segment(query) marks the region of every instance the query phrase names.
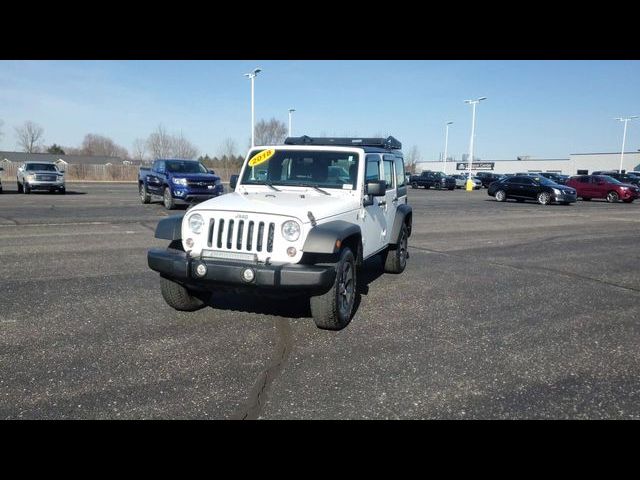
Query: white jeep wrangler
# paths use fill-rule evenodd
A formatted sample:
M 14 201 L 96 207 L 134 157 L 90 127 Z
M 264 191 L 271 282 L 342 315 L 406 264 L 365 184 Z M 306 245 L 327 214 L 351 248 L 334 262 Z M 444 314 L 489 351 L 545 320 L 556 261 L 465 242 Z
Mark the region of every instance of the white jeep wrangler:
M 345 327 L 352 317 L 357 290 L 357 268 L 368 258 L 381 253 L 386 273 L 403 273 L 409 255 L 407 247 L 412 225 L 412 209 L 407 203 L 407 186 L 400 142 L 393 138 L 312 138 L 304 136 L 286 139 L 284 145 L 254 147 L 249 151 L 240 174 L 232 176 L 230 183 L 233 192 L 198 204 L 182 215 L 170 217 L 159 222 L 154 236 L 171 241 L 168 249 L 151 249 L 148 253 L 148 266 L 161 274 L 161 292 L 166 302 L 176 310 L 193 311 L 203 307 L 212 290 L 239 288 L 286 296 L 299 293 L 309 296 L 312 315 L 318 328 L 337 330 Z

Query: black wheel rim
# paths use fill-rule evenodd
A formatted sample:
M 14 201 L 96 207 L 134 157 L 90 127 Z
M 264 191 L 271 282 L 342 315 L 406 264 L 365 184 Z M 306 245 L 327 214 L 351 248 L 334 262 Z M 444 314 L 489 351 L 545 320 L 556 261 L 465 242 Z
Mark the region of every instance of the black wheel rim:
M 338 285 L 338 304 L 339 312 L 342 318 L 345 319 L 350 315 L 355 292 L 354 285 L 354 272 L 352 264 L 349 262 L 345 262 L 339 272 Z

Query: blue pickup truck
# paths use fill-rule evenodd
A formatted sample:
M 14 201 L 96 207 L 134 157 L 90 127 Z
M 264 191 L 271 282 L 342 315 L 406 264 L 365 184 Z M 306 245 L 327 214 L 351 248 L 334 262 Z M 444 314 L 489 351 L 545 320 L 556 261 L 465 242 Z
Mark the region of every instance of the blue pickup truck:
M 161 196 L 166 209 L 172 210 L 177 205 L 195 203 L 219 196 L 224 192 L 224 188 L 219 177 L 213 171 L 208 169 L 198 161 L 192 160 L 168 159 L 157 159 L 150 168 L 140 168 L 139 175 L 139 191 L 141 202 L 145 204 L 150 203 L 152 196 Z

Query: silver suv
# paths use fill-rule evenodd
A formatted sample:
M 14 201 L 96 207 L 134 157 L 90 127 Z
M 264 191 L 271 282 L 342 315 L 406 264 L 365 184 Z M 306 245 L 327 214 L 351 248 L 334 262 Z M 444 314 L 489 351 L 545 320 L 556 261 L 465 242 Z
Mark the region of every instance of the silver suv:
M 18 191 L 22 193 L 28 194 L 36 190 L 42 190 L 64 194 L 66 190 L 65 184 L 64 171 L 58 170 L 56 164 L 51 162 L 44 162 L 30 161 L 21 166 L 17 172 L 17 183 Z

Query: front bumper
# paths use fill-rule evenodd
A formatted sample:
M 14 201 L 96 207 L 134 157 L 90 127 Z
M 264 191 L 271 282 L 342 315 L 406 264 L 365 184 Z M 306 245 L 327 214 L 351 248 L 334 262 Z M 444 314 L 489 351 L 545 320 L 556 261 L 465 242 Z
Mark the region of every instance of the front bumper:
M 223 185 L 219 185 L 212 189 L 199 189 L 177 188 L 174 186 L 172 190 L 172 194 L 174 199 L 177 203 L 181 202 L 188 203 L 196 203 L 208 200 L 216 197 L 224 193 L 224 189 Z
M 568 202 L 570 203 L 577 202 L 577 196 L 576 194 L 570 195 L 572 194 L 552 194 L 552 199 L 557 202 Z
M 190 258 L 185 252 L 165 249 L 149 249 L 148 254 L 148 264 L 151 269 L 166 277 L 183 284 L 196 286 L 200 288 L 207 285 L 217 285 L 259 287 L 291 290 L 328 288 L 334 283 L 336 273 L 334 266 L 323 266 L 292 264 L 276 265 L 235 261 L 225 261 L 213 259 Z M 250 282 L 243 280 L 243 272 L 247 269 L 253 269 L 254 279 Z M 203 264 L 207 267 L 205 276 L 196 275 L 196 269 L 199 264 Z
M 58 190 L 65 189 L 65 184 L 64 182 L 38 181 L 25 181 L 25 184 L 32 190 L 49 190 L 54 189 Z

